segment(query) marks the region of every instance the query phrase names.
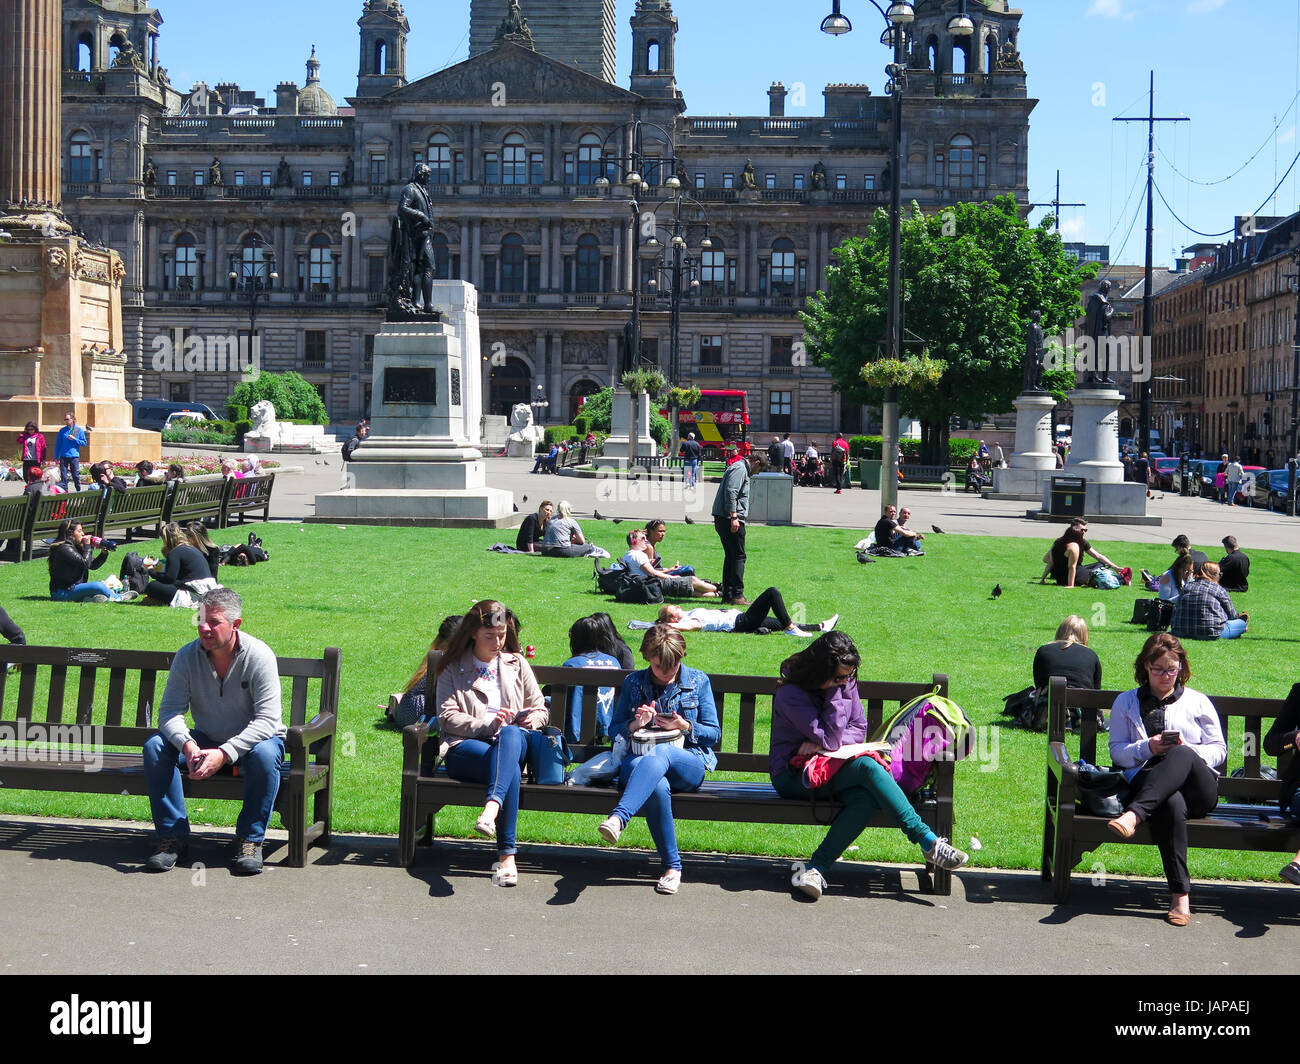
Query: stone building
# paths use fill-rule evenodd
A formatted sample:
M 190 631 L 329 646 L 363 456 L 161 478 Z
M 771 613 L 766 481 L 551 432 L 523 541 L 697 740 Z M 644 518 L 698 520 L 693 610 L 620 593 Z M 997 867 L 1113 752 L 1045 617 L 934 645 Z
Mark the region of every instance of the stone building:
M 596 181 L 626 173 L 636 130 L 640 130 L 642 182 L 636 208 L 661 227 L 672 223 L 672 175 L 683 181 L 689 293 L 682 304 L 677 348 L 683 383 L 746 389 L 753 429 L 818 435 L 866 428 L 863 408 L 842 406 L 824 370 L 801 364 L 799 309 L 823 281 L 835 247 L 888 202 L 891 106 L 866 85 L 826 85 L 821 116 L 778 82 L 768 88 L 768 115 L 691 116 L 674 59 L 678 20 L 668 0 L 638 0 L 633 17 L 630 74 L 626 87 L 615 84 L 611 0 L 474 0 L 470 59 L 413 82 L 406 78 L 408 39 L 419 32 L 398 0 L 363 0 L 356 91 L 347 101 L 330 96 L 319 75 L 338 68 L 339 57 L 311 55 L 304 88 L 282 80 L 271 102 L 226 81 L 173 88 L 158 58 L 163 14 L 137 0 L 64 0 L 65 68 L 63 111 L 65 209 L 86 234 L 122 250 L 128 271 L 124 294 L 129 395 L 223 403 L 242 367 L 227 349 L 257 352 L 263 369 L 297 369 L 320 389 L 333 421 L 345 424 L 369 409 L 371 339 L 380 327 L 391 213 L 416 161 L 432 167 L 438 276 L 471 281 L 480 292 L 484 410 L 497 416 L 544 390 L 552 422 L 571 419 L 580 397 L 614 380 L 634 282 L 643 290 L 642 357 L 668 366 L 671 340 L 665 231 L 633 253 L 631 189 Z M 948 33 L 958 0 L 919 0 L 907 43 L 910 68 L 903 117 L 903 197 L 927 209 L 1010 193 L 1027 206 L 1028 97 L 1017 45 L 1021 13 L 1002 0 L 972 6 L 973 36 Z M 889 56 L 864 40 L 864 67 L 880 70 Z

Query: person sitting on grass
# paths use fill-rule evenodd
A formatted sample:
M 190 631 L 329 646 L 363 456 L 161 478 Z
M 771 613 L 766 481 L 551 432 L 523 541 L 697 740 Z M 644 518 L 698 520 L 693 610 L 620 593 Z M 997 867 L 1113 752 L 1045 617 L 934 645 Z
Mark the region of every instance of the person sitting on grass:
M 422 659 L 418 668 L 408 681 L 402 693 L 391 698 L 385 714 L 388 720 L 399 727 L 405 727 L 418 722 L 426 717 L 427 690 L 427 672 L 432 654 L 435 671 L 463 615 L 449 615 L 443 619 L 429 650 Z
M 629 549 L 621 559 L 622 566 L 631 572 L 640 572 L 659 581 L 664 595 L 668 597 L 685 597 L 714 595 L 718 593 L 717 586 L 693 576 L 675 575 L 656 567 L 650 559 L 651 549 L 643 529 L 634 529 L 626 535 Z
M 1221 572 L 1221 585 L 1226 591 L 1243 593 L 1248 591 L 1248 579 L 1250 562 L 1248 556 L 1239 549 L 1238 540 L 1233 536 L 1229 535 L 1222 538 L 1223 547 L 1227 553 L 1221 560 L 1219 564 Z
M 924 555 L 920 541 L 925 538 L 924 534 L 907 527 L 912 515 L 909 507 L 903 507 L 899 512 L 899 519 L 893 545 L 895 550 L 901 550 L 911 555 L 918 556 Z
M 138 594 L 131 590 L 117 592 L 102 581 L 88 582 L 89 572 L 102 566 L 115 546 L 112 542 L 85 534 L 81 522 L 69 519 L 60 523 L 48 557 L 50 580 L 50 596 L 52 600 L 62 602 L 85 602 L 132 601 Z M 100 553 L 91 560 L 95 546 L 101 547 Z
M 529 554 L 540 553 L 547 525 L 551 518 L 554 507 L 551 500 L 543 500 L 535 514 L 528 514 L 521 524 L 516 540 L 516 550 Z
M 206 528 L 201 521 L 192 521 L 187 524 L 184 529 L 188 542 L 203 554 L 207 560 L 211 578 L 218 579 L 218 570 L 222 560 L 222 549 L 211 538 Z
M 1190 555 L 1184 554 L 1178 557 L 1167 571 L 1160 576 L 1157 581 L 1158 596 L 1161 601 L 1176 602 L 1187 584 L 1194 579 L 1194 560 Z
M 795 624 L 786 608 L 780 590 L 770 586 L 744 611 L 737 609 L 717 609 L 705 607 L 684 610 L 676 604 L 665 604 L 659 611 L 658 622 L 679 631 L 732 632 L 745 633 L 781 631 L 790 636 L 804 637 L 832 630 L 838 621 L 838 613 L 818 624 Z
M 1181 639 L 1215 640 L 1239 638 L 1248 629 L 1248 614 L 1238 614 L 1227 591 L 1219 586 L 1220 568 L 1216 563 L 1208 562 L 1202 568 L 1202 578 L 1191 581 L 1185 585 L 1176 603 L 1170 629 L 1171 633 Z
M 590 556 L 593 548 L 585 539 L 580 526 L 573 517 L 571 506 L 568 500 L 561 500 L 558 505 L 556 515 L 547 522 L 542 540 L 541 553 L 548 557 L 571 558 Z
M 852 640 L 842 632 L 828 632 L 781 664 L 779 687 L 772 706 L 769 772 L 773 786 L 783 798 L 802 801 L 810 797 L 835 798 L 844 806 L 831 823 L 830 829 L 806 865 L 798 863 L 790 883 L 810 900 L 817 901 L 826 889 L 825 874 L 880 811 L 922 851 L 926 860 L 944 870 L 954 870 L 966 864 L 970 857 L 928 829 L 888 769 L 869 755 L 843 761 L 828 783 L 814 790 L 805 781 L 804 768 L 809 757 L 865 742 L 867 723 L 856 683 L 860 656 Z
M 1047 698 L 1050 676 L 1063 676 L 1067 682 L 1067 688 L 1089 690 L 1101 690 L 1102 669 L 1099 657 L 1089 646 L 1089 631 L 1087 623 L 1082 617 L 1072 614 L 1064 619 L 1056 631 L 1054 640 L 1038 648 L 1034 657 L 1032 669 L 1035 696 L 1045 704 Z M 1079 731 L 1081 711 L 1075 706 L 1069 710 L 1068 730 Z M 1102 712 L 1098 710 L 1095 715 L 1101 731 L 1108 730 Z
M 166 563 L 163 573 L 150 580 L 146 589 L 146 597 L 169 606 L 180 590 L 194 591 L 193 584 L 198 581 L 209 581 L 213 579 L 207 557 L 190 542 L 185 531 L 176 522 L 170 522 L 162 529 L 163 553 Z M 210 590 L 209 586 L 199 588 L 199 593 Z
M 1088 523 L 1082 518 L 1074 518 L 1065 532 L 1053 543 L 1044 557 L 1045 570 L 1040 583 L 1045 583 L 1048 575 L 1059 585 L 1069 588 L 1090 586 L 1095 571 L 1103 567 L 1119 571 L 1118 567 L 1106 557 L 1094 549 L 1086 538 Z M 1085 553 L 1096 559 L 1095 563 L 1081 564 L 1080 560 Z
M 651 561 L 656 568 L 664 569 L 672 575 L 681 576 L 694 576 L 696 571 L 693 566 L 683 565 L 679 562 L 670 568 L 664 565 L 663 561 L 658 552 L 658 544 L 662 542 L 666 536 L 666 522 L 662 519 L 654 518 L 646 522 L 644 530 L 650 547 Z

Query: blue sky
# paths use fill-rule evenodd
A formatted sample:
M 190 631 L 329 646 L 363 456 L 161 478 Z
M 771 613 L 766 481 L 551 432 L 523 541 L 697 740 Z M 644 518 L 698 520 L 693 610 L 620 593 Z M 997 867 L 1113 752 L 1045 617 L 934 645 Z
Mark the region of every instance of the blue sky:
M 1117 262 L 1140 262 L 1144 254 L 1142 188 L 1145 125 L 1113 123 L 1114 116 L 1145 116 L 1148 71 L 1156 71 L 1156 115 L 1185 115 L 1192 121 L 1157 127 L 1157 180 L 1170 207 L 1156 200 L 1156 264 L 1171 264 L 1176 250 L 1204 239 L 1179 223 L 1210 234 L 1229 230 L 1237 214 L 1288 214 L 1300 207 L 1300 163 L 1295 166 L 1273 199 L 1267 198 L 1300 152 L 1296 134 L 1300 103 L 1300 0 L 1023 0 L 1020 44 L 1032 96 L 1040 101 L 1030 119 L 1030 193 L 1034 203 L 1051 201 L 1058 167 L 1063 201 L 1086 202 L 1087 207 L 1062 209 L 1065 238 L 1111 244 Z M 855 22 L 854 32 L 835 39 L 818 31 L 831 0 L 675 0 L 678 20 L 677 75 L 691 114 L 766 114 L 770 82 L 806 85 L 806 114 L 821 114 L 821 89 L 829 82 L 864 82 L 881 93 L 887 52 L 879 42 L 880 17 L 866 0 L 844 0 L 843 11 Z M 175 86 L 233 81 L 271 99 L 279 80 L 305 81 L 305 60 L 315 43 L 325 86 L 340 102 L 356 88 L 360 0 L 318 0 L 308 5 L 277 0 L 153 0 L 165 19 L 160 53 Z M 412 80 L 467 57 L 469 0 L 406 0 L 409 22 L 408 75 Z M 618 82 L 626 86 L 630 64 L 630 19 L 635 0 L 618 0 Z

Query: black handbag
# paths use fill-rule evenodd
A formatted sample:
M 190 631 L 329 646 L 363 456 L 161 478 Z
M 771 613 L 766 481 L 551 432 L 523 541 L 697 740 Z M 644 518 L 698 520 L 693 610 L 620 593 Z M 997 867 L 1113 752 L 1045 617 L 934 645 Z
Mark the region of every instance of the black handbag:
M 1121 772 L 1113 770 L 1104 770 L 1081 759 L 1072 764 L 1080 797 L 1088 813 L 1092 815 L 1112 819 L 1121 815 L 1128 796 L 1128 784 Z

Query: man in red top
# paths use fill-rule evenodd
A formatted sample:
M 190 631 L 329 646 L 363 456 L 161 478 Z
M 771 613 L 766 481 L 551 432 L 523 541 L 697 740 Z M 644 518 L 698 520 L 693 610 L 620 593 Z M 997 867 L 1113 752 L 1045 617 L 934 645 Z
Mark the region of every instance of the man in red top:
M 833 475 L 835 484 L 835 494 L 841 494 L 845 470 L 848 458 L 848 444 L 844 439 L 842 431 L 839 431 L 831 446 Z

